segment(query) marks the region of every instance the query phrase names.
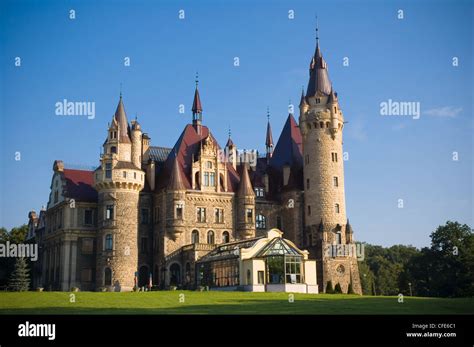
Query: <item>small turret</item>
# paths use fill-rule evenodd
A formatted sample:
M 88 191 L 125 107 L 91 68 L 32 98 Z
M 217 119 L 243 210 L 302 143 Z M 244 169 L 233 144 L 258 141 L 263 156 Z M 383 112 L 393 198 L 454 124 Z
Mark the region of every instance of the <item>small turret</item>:
M 274 148 L 272 133 L 271 125 L 269 120 L 270 116 L 268 108 L 267 109 L 267 120 L 268 120 L 267 124 L 266 139 L 265 143 L 266 147 L 266 153 L 267 163 L 269 163 L 273 153 L 273 146 Z
M 166 198 L 167 200 L 167 206 L 172 207 L 165 213 L 167 214 L 166 223 L 167 230 L 170 235 L 179 234 L 185 231 L 184 217 L 185 201 L 185 192 L 186 188 L 184 183 L 178 158 L 175 156 L 172 169 L 167 188 Z
M 255 237 L 255 195 L 248 172 L 248 164 L 244 164 L 241 169 L 240 180 L 237 192 L 237 230 L 241 238 L 243 239 Z
M 235 170 L 237 169 L 237 148 L 235 144 L 233 142 L 231 138 L 231 132 L 229 128 L 229 130 L 228 140 L 225 147 L 225 149 L 226 159 L 230 162 Z
M 142 133 L 140 124 L 138 122 L 137 118 L 131 122 L 131 135 L 132 149 L 131 158 L 132 162 L 137 168 L 141 168 L 142 154 Z
M 192 123 L 195 129 L 198 134 L 201 134 L 202 120 L 202 108 L 198 87 L 198 77 L 196 74 L 196 79 L 195 83 L 196 83 L 195 91 L 192 108 L 193 118 L 193 123 Z

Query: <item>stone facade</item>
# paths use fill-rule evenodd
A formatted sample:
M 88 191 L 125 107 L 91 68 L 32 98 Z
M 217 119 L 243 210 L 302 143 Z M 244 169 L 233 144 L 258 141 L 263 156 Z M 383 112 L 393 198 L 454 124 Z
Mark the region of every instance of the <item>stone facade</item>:
M 356 256 L 330 253 L 333 247 L 354 246 L 353 232 L 346 217 L 344 182 L 343 141 L 344 116 L 327 74 L 327 69 L 318 47 L 310 65 L 310 80 L 306 94 L 301 98 L 299 126 L 290 114 L 275 148 L 269 123 L 266 138 L 267 155 L 258 157 L 252 165 L 237 162 L 237 148 L 230 138 L 222 150 L 208 128 L 202 124 L 202 107 L 197 86 L 194 95 L 192 124 L 187 125 L 173 148 L 153 147 L 150 139 L 136 119 L 129 124 L 121 97 L 116 111 L 108 128 L 99 167 L 94 170 L 76 170 L 64 167 L 61 161 L 55 162 L 48 207 L 41 215 L 42 224 L 38 223 L 36 214 L 30 213 L 33 228 L 31 234 L 41 245 L 41 255 L 35 278 L 37 285 L 60 290 L 78 287 L 84 290 L 125 290 L 151 285 L 166 288 L 173 285 L 191 288 L 196 286 L 196 262 L 221 244 L 263 236 L 272 228 L 277 228 L 298 247 L 309 251 L 310 258 L 316 260 L 319 291 L 323 293 L 328 282 L 339 283 L 346 293 L 351 282 L 354 292 L 362 294 Z M 222 153 L 231 156 L 222 160 Z

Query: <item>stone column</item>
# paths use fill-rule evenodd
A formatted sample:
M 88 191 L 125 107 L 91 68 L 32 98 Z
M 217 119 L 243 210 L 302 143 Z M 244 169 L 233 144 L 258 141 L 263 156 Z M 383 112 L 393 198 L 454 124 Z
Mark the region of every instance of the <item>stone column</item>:
M 70 290 L 69 285 L 70 279 L 69 275 L 70 275 L 70 240 L 66 240 L 62 242 L 61 246 L 62 250 L 61 252 L 60 273 L 60 277 L 61 289 L 62 291 L 66 291 Z
M 73 240 L 72 242 L 71 240 L 71 257 L 70 276 L 70 285 L 73 286 L 77 286 L 76 281 L 76 275 L 77 247 L 77 240 Z

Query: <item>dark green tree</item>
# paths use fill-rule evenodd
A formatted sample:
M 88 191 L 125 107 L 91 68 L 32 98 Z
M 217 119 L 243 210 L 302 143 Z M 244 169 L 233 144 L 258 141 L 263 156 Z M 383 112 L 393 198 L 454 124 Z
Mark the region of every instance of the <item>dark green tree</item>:
M 15 266 L 10 278 L 9 283 L 9 288 L 14 291 L 28 291 L 30 282 L 29 271 L 27 264 L 26 259 L 22 257 L 16 258 Z

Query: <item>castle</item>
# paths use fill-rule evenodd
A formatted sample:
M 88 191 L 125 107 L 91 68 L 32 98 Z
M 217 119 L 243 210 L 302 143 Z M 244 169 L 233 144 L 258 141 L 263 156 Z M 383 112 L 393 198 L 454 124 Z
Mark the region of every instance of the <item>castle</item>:
M 201 285 L 222 287 L 257 281 L 262 286 L 268 283 L 299 283 L 304 276 L 300 264 L 303 253 L 315 260 L 318 292 L 324 292 L 328 282 L 341 285 L 343 292 L 347 292 L 350 284 L 355 292 L 361 294 L 357 259 L 353 256 L 327 253 L 335 245 L 354 245 L 353 232 L 346 216 L 344 185 L 343 140 L 344 117 L 328 75 L 328 69 L 317 40 L 315 52 L 310 62 L 308 86 L 299 103 L 299 123 L 290 113 L 275 146 L 269 120 L 266 131 L 266 154 L 255 158 L 251 164 L 241 156 L 230 136 L 223 149 L 203 121 L 203 111 L 197 82 L 192 107 L 192 124 L 187 124 L 173 148 L 152 146 L 150 138 L 136 119 L 128 122 L 122 95 L 107 130 L 99 165 L 94 171 L 68 168 L 59 159 L 54 162 L 51 190 L 47 207 L 38 216 L 33 210 L 29 214 L 29 238 L 39 243 L 40 257 L 34 269 L 34 285 L 56 290 L 68 290 L 72 287 L 88 290 L 110 289 L 125 290 L 150 285 L 166 288 L 173 286 L 192 288 Z M 286 242 L 271 241 L 273 249 L 259 254 L 285 254 L 284 266 L 273 258 L 266 263 L 267 274 L 262 270 L 253 276 L 251 266 L 247 270 L 247 280 L 239 280 L 243 267 L 234 261 L 238 251 L 255 245 L 271 228 L 282 229 Z M 271 237 L 280 238 L 282 233 L 273 232 Z

